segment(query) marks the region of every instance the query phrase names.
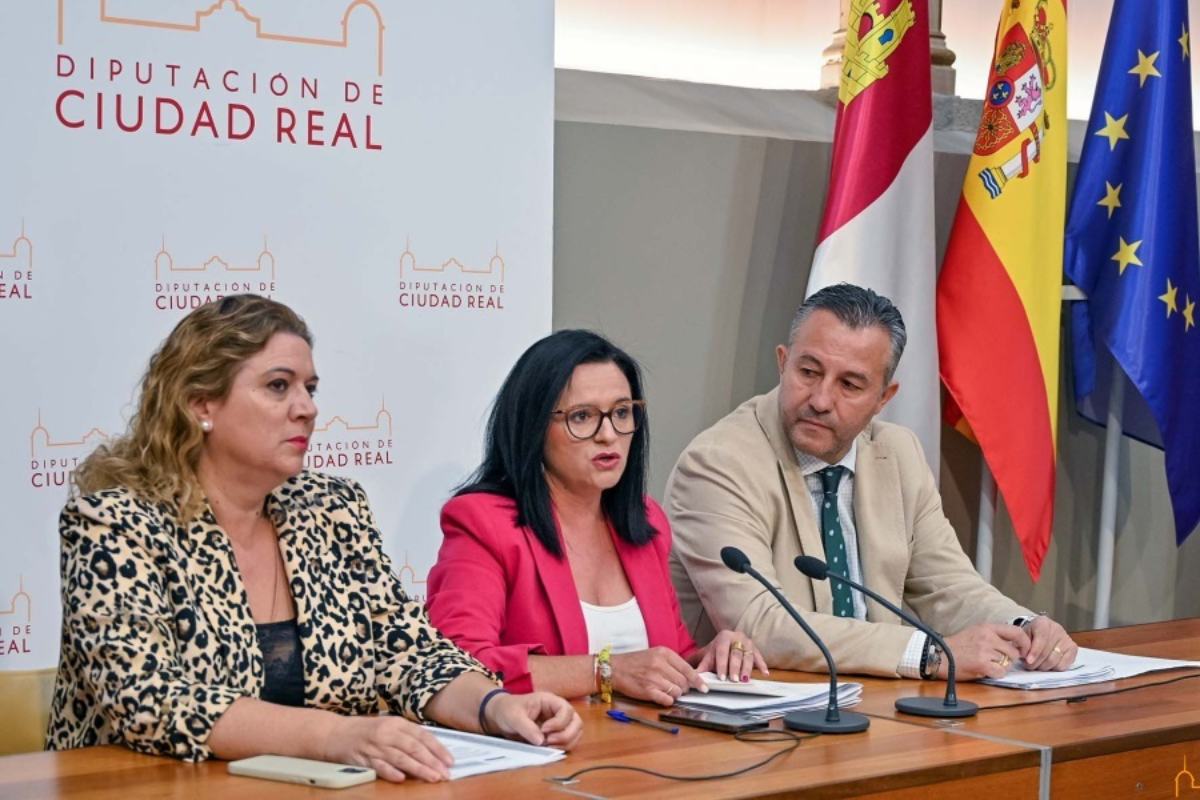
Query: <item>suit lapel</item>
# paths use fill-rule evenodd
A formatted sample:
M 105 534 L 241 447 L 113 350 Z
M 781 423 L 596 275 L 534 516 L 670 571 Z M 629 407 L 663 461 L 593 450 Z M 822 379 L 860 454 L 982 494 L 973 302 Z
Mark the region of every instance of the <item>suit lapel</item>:
M 538 571 L 539 578 L 549 602 L 549 611 L 555 622 L 563 649 L 563 654 L 578 654 L 590 652 L 586 626 L 579 597 L 569 563 L 565 556 L 558 559 L 547 550 L 528 527 L 522 529 L 527 539 L 527 544 L 531 551 Z M 560 545 L 565 546 L 560 535 Z
M 855 471 L 854 510 L 860 562 L 865 585 L 897 604 L 902 603 L 904 578 L 909 557 L 903 515 L 903 505 L 898 465 L 890 450 L 876 443 L 871 436 L 872 426 L 859 437 Z M 867 600 L 867 616 L 872 621 L 896 621 L 894 615 L 873 601 Z
M 304 653 L 315 652 L 322 646 L 314 623 L 319 617 L 317 592 L 327 585 L 336 565 L 314 529 L 312 514 L 309 509 L 293 507 L 289 499 L 278 491 L 267 497 L 267 511 L 278 535 L 278 545 L 288 584 L 291 588 L 296 611 L 296 620 Z
M 177 540 L 186 554 L 184 568 L 195 602 L 193 612 L 197 617 L 194 630 L 200 630 L 200 617 L 204 618 L 204 627 L 227 645 L 227 655 L 221 666 L 223 674 L 212 678 L 240 687 L 257 690 L 261 688 L 263 667 L 254 624 L 250 615 L 248 595 L 236 565 L 231 545 L 206 502 L 202 513 L 188 525 L 177 527 Z M 239 654 L 249 653 L 251 669 L 238 668 Z
M 796 528 L 799 549 L 801 553 L 823 559 L 824 549 L 807 484 L 796 460 L 795 453 L 783 427 L 778 408 L 778 386 L 759 398 L 756 408 L 756 416 L 775 453 Z M 813 607 L 818 613 L 833 614 L 832 592 L 828 581 L 810 581 Z M 789 563 L 783 569 L 795 569 Z
M 673 616 L 667 612 L 672 605 L 667 593 L 670 582 L 658 562 L 657 551 L 653 543 L 638 546 L 621 539 L 610 524 L 609 531 L 624 572 L 639 606 L 645 625 L 649 646 L 665 646 L 675 649 L 679 644 Z
M 366 658 L 348 658 L 340 649 L 354 642 L 365 650 L 370 647 L 370 628 L 342 576 L 349 556 L 335 531 L 352 529 L 347 522 L 348 512 L 324 482 L 300 489 L 295 478 L 280 487 L 268 497 L 266 509 L 275 527 L 281 556 L 295 606 L 297 627 L 303 653 L 306 694 L 313 680 L 328 678 L 328 664 L 337 664 L 342 690 L 337 697 L 324 699 L 322 707 L 349 709 L 371 695 L 374 678 Z M 362 607 L 369 608 L 370 600 L 362 598 Z

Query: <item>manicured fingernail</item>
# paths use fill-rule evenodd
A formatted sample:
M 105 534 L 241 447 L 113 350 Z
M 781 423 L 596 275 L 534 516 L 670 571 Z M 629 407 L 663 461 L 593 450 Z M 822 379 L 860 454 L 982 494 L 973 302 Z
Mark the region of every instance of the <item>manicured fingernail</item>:
M 725 674 L 719 674 L 717 678 L 721 681 L 726 681 L 727 677 Z
M 706 684 L 702 684 L 699 690 L 703 693 L 707 693 L 711 690 L 709 688 Z
M 743 675 L 741 679 L 744 683 L 749 681 L 750 680 L 749 676 L 745 675 Z

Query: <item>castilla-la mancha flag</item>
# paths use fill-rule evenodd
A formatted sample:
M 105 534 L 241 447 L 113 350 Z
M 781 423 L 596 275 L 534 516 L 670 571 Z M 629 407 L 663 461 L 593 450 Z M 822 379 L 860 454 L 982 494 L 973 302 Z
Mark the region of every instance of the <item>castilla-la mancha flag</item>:
M 980 124 L 937 288 L 938 339 L 942 378 L 948 390 L 947 421 L 977 440 L 1004 500 L 1031 576 L 1037 580 L 1050 542 L 1055 481 L 1060 326 L 1068 127 L 1066 112 L 1067 16 L 1065 0 L 1004 0 Z
M 925 0 L 853 0 L 849 11 L 828 192 L 807 289 L 809 295 L 833 283 L 848 282 L 870 288 L 894 301 L 905 321 L 909 340 L 896 376 L 902 388 L 881 416 L 915 430 L 936 477 L 940 450 L 939 395 L 934 317 L 935 251 L 932 122 L 928 4 Z

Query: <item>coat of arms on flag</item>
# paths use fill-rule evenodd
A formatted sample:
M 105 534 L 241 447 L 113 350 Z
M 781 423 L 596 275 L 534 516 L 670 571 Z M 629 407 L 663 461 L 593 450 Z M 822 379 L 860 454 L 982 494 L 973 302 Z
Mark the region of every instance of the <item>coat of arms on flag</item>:
M 905 34 L 913 25 L 916 19 L 911 0 L 903 0 L 889 13 L 883 14 L 878 0 L 852 0 L 848 18 L 842 75 L 839 88 L 839 100 L 844 104 L 848 104 L 870 85 L 888 73 L 887 60 L 900 44 Z
M 979 177 L 992 200 L 999 196 L 1009 179 L 1025 177 L 1033 164 L 1039 161 L 1044 137 L 1050 126 L 1044 100 L 1046 90 L 1053 87 L 1055 76 L 1044 0 L 1038 0 L 1031 33 L 1018 21 L 1008 30 L 997 50 L 974 150 L 976 156 L 990 156 L 1005 150 L 1012 142 L 1020 140 L 1018 149 L 997 166 L 989 166 L 979 171 Z

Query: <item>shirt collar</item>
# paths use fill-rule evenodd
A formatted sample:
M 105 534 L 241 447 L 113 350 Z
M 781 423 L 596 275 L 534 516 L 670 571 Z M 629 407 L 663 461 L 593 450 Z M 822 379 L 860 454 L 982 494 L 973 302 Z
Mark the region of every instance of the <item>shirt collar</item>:
M 835 466 L 817 457 L 804 453 L 797 449 L 792 448 L 802 473 L 806 477 L 812 475 L 829 466 Z M 845 468 L 849 473 L 853 474 L 856 461 L 857 445 L 857 437 L 855 437 L 849 450 L 836 464 Z

